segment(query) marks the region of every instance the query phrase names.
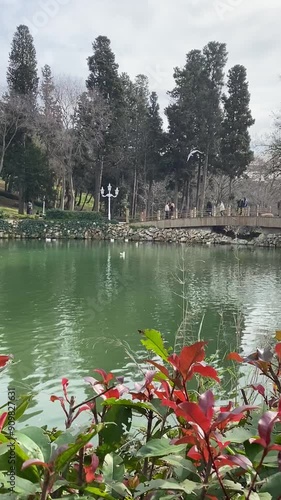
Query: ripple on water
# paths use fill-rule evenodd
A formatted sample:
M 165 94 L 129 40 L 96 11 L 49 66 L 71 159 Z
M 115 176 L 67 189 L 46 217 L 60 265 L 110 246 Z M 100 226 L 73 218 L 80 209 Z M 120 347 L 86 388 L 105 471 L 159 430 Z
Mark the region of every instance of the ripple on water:
M 129 346 L 133 355 L 141 365 L 148 356 L 140 343 L 139 329 L 156 328 L 162 332 L 168 344 L 173 345 L 176 332 L 183 317 L 181 294 L 185 295 L 187 303 L 187 343 L 197 337 L 201 321 L 204 315 L 201 337 L 209 341 L 209 351 L 213 352 L 218 348 L 222 355 L 236 345 L 234 316 L 239 319 L 241 331 L 241 348 L 247 353 L 271 337 L 276 329 L 281 329 L 281 313 L 280 302 L 281 292 L 280 253 L 261 251 L 250 252 L 242 250 L 235 254 L 231 249 L 206 248 L 202 247 L 186 248 L 183 253 L 185 263 L 184 284 L 177 283 L 175 276 L 183 277 L 179 268 L 182 263 L 182 254 L 178 247 L 151 245 L 126 245 L 126 260 L 120 260 L 120 251 L 124 251 L 124 245 L 70 243 L 50 247 L 35 243 L 23 245 L 19 242 L 12 243 L 12 252 L 0 246 L 0 328 L 1 352 L 13 353 L 16 361 L 5 374 L 5 382 L 17 384 L 19 394 L 32 390 L 36 392 L 35 400 L 30 412 L 43 407 L 44 415 L 52 425 L 63 423 L 63 416 L 49 400 L 51 394 L 61 395 L 61 377 L 67 377 L 70 381 L 69 390 L 81 400 L 91 394 L 91 388 L 84 383 L 84 376 L 95 375 L 92 370 L 97 367 L 125 376 L 126 384 L 132 384 L 133 377 L 141 381 L 143 374 L 126 352 L 125 345 Z

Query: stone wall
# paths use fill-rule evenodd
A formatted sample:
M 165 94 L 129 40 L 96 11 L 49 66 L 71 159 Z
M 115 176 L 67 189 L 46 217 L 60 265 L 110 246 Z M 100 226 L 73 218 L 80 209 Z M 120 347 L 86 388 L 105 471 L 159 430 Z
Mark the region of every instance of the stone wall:
M 96 225 L 90 221 L 59 221 L 29 220 L 9 221 L 0 219 L 0 238 L 25 239 L 38 239 L 42 240 L 51 239 L 80 239 L 103 240 L 123 240 L 147 242 L 181 243 L 190 245 L 195 244 L 239 245 L 248 246 L 281 247 L 281 233 L 265 234 L 262 229 L 238 228 L 225 227 L 218 232 L 214 228 L 204 229 L 158 229 L 154 227 L 131 227 L 125 224 L 111 225 L 106 224 L 101 226 Z

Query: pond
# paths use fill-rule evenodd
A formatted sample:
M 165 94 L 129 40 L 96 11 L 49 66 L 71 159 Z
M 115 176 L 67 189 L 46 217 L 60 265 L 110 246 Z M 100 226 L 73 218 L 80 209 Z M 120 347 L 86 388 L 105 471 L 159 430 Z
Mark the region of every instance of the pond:
M 64 377 L 70 378 L 70 392 L 77 395 L 79 401 L 92 395 L 91 391 L 84 381 L 84 376 L 94 376 L 94 368 L 102 368 L 124 376 L 129 384 L 133 375 L 140 376 L 133 359 L 140 361 L 147 358 L 147 354 L 141 347 L 139 329 L 150 328 L 159 329 L 170 345 L 177 345 L 201 338 L 208 341 L 208 354 L 214 353 L 217 349 L 222 359 L 227 352 L 240 346 L 247 353 L 268 341 L 277 329 L 281 329 L 281 251 L 261 249 L 235 249 L 228 247 L 187 247 L 169 245 L 92 242 L 78 242 L 0 241 L 0 353 L 13 353 L 15 361 L 1 376 L 1 405 L 6 401 L 7 386 L 15 387 L 18 395 L 34 392 L 34 401 L 28 413 L 33 416 L 27 423 L 42 425 L 48 422 L 49 426 L 63 425 L 63 417 L 57 403 L 50 403 L 50 396 L 61 392 L 60 379 Z

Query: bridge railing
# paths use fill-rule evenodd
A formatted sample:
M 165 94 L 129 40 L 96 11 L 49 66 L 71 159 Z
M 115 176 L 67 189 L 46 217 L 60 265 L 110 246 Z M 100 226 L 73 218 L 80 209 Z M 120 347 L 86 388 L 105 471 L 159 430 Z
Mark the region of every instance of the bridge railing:
M 150 222 L 163 220 L 168 219 L 186 219 L 191 218 L 214 217 L 235 217 L 239 216 L 248 217 L 255 217 L 259 216 L 270 217 L 278 216 L 281 217 L 281 210 L 277 213 L 273 213 L 272 208 L 270 207 L 261 208 L 261 207 L 257 205 L 253 205 L 238 209 L 231 206 L 225 207 L 225 211 L 220 211 L 220 207 L 213 207 L 212 210 L 204 210 L 203 212 L 195 208 L 187 210 L 178 211 L 170 212 L 167 215 L 164 210 L 155 212 L 151 215 L 147 216 L 145 211 L 142 211 L 137 217 L 133 218 L 129 218 L 128 222 Z

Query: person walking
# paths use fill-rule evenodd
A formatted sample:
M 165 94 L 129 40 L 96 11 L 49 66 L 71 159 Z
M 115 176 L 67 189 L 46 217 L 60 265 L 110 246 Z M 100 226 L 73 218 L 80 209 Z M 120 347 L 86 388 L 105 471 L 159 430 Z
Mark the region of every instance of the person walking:
M 207 208 L 207 214 L 208 216 L 212 216 L 212 205 L 211 201 L 208 201 L 207 204 L 206 210 Z
M 165 206 L 165 219 L 169 219 L 170 209 L 168 201 Z
M 223 202 L 224 201 L 221 201 L 219 210 L 220 210 L 221 217 L 222 216 L 226 215 L 225 214 L 225 206 Z
M 173 219 L 174 217 L 174 215 L 175 205 L 172 201 L 169 206 L 170 210 L 170 218 Z

